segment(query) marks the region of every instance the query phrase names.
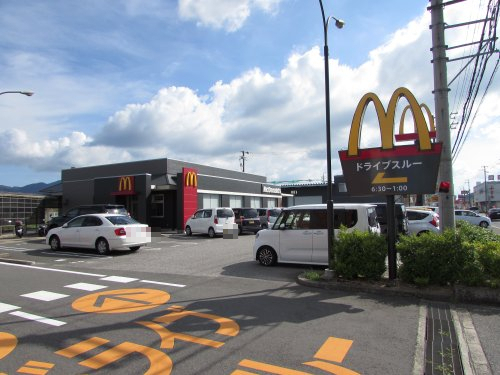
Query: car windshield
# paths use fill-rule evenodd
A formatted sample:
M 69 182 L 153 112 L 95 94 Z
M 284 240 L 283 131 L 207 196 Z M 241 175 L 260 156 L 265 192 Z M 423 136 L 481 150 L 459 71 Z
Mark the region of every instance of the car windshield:
M 218 209 L 217 212 L 217 217 L 222 218 L 229 218 L 234 216 L 232 209 Z
M 122 215 L 124 216 L 106 216 L 106 219 L 112 223 L 114 225 L 124 225 L 135 224 L 139 224 L 139 222 L 128 216 Z
M 246 209 L 242 210 L 242 216 L 244 216 L 246 218 L 256 218 L 260 215 L 258 215 L 258 211 L 255 209 Z
M 271 209 L 273 210 L 269 210 L 269 216 L 276 217 L 278 217 L 281 212 L 281 210 L 279 209 Z

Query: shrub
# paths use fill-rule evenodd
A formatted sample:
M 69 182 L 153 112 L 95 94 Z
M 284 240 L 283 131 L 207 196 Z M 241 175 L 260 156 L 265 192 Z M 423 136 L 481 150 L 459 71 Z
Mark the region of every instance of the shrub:
M 488 242 L 484 243 L 474 243 L 478 259 L 483 269 L 486 278 L 495 279 L 500 279 L 500 242 Z
M 462 220 L 458 220 L 456 223 L 457 232 L 463 240 L 474 243 L 477 242 L 485 243 L 486 242 L 500 242 L 500 235 L 495 234 L 492 230 L 487 228 L 483 228 L 477 225 L 474 225 Z
M 430 284 L 435 284 L 444 285 L 465 279 L 466 275 L 471 277 L 471 282 L 477 282 L 477 277 L 480 273 L 479 263 L 475 259 L 474 248 L 472 244 L 464 241 L 460 234 L 458 234 L 450 229 L 443 234 L 430 233 L 419 236 L 410 236 L 402 237 L 397 245 L 397 249 L 399 253 L 402 264 L 399 269 L 399 274 L 402 280 L 413 283 L 417 280 L 423 280 L 428 279 Z
M 348 279 L 352 279 L 361 276 L 371 279 L 380 279 L 386 269 L 385 260 L 387 250 L 387 246 L 385 237 L 367 232 L 355 231 L 349 232 L 343 227 L 334 243 L 335 265 L 335 270 L 338 275 Z

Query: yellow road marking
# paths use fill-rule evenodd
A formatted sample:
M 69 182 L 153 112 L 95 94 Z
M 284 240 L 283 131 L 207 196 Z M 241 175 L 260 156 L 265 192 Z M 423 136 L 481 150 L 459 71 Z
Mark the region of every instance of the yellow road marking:
M 379 172 L 375 177 L 372 182 L 372 184 L 376 184 L 397 183 L 407 183 L 409 178 L 405 177 L 391 177 L 393 178 L 387 177 L 383 177 L 385 176 L 385 172 Z
M 353 344 L 352 340 L 345 339 L 333 337 L 329 337 L 313 357 L 317 359 L 326 360 L 339 363 L 343 362 L 344 359 Z
M 12 352 L 17 345 L 17 341 L 18 343 L 17 337 L 9 333 L 4 332 L 0 332 L 0 359 L 4 358 L 5 357 Z

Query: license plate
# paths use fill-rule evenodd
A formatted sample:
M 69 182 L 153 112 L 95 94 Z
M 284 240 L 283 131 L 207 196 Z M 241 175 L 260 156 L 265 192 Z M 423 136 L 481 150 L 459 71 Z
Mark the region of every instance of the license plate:
M 254 224 L 254 221 L 253 220 L 249 220 L 248 223 L 250 224 Z

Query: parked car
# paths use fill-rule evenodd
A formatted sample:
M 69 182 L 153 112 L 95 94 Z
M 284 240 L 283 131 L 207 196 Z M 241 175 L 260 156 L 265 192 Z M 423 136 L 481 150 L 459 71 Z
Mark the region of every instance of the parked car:
M 493 208 L 488 211 L 488 217 L 492 220 L 496 219 L 500 219 L 500 208 Z
M 457 221 L 461 220 L 466 221 L 474 225 L 478 225 L 484 228 L 486 228 L 491 225 L 491 220 L 489 217 L 481 215 L 469 210 L 455 210 L 455 221 Z
M 207 209 L 202 209 L 197 211 L 186 221 L 185 232 L 187 236 L 191 236 L 194 233 L 200 233 L 207 234 L 211 238 L 215 237 L 218 234 L 223 234 L 223 225 L 234 224 L 235 220 L 234 213 L 231 208 L 209 208 Z
M 95 248 L 98 253 L 102 255 L 107 254 L 112 250 L 127 250 L 136 251 L 141 247 L 151 242 L 151 232 L 149 226 L 138 222 L 127 215 L 109 214 L 90 214 L 76 217 L 61 226 L 49 230 L 46 237 L 46 244 L 50 246 L 52 250 L 58 250 L 63 247 L 88 248 Z
M 238 230 L 239 234 L 244 232 L 248 232 L 257 233 L 261 228 L 260 218 L 257 209 L 253 208 L 231 208 L 234 212 L 235 218 L 235 222 L 238 226 Z
M 397 224 L 396 231 L 396 235 L 402 234 L 404 235 L 408 234 L 408 220 L 406 214 L 406 206 L 402 203 L 395 203 L 396 222 Z M 381 234 L 387 235 L 387 203 L 372 203 L 376 206 L 377 218 L 380 225 Z
M 411 208 L 412 209 L 416 209 L 423 210 L 421 209 L 427 210 L 431 210 L 437 214 L 439 214 L 439 207 L 437 206 L 409 206 L 411 207 L 406 207 L 407 209 Z
M 81 215 L 97 213 L 109 213 L 126 215 L 128 214 L 127 210 L 124 205 L 112 204 L 95 204 L 91 205 L 82 205 L 71 209 L 67 211 L 64 215 L 58 216 L 53 217 L 48 221 L 46 229 L 46 233 L 51 229 L 62 226 L 63 224 L 76 217 Z
M 270 266 L 278 262 L 321 265 L 328 265 L 327 204 L 314 204 L 284 208 L 271 229 L 259 231 L 256 235 L 253 249 L 255 258 L 261 265 Z M 380 234 L 380 227 L 377 221 L 375 206 L 370 204 L 334 204 L 334 231 L 336 236 L 342 224 L 348 231 L 359 230 Z
M 273 226 L 282 209 L 280 208 L 258 208 L 257 210 L 259 215 L 261 228 L 265 229 Z
M 408 234 L 414 234 L 418 236 L 424 233 L 433 232 L 439 232 L 439 215 L 431 210 L 407 208 L 406 210 L 408 222 Z

